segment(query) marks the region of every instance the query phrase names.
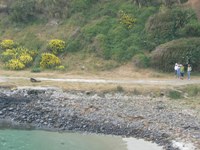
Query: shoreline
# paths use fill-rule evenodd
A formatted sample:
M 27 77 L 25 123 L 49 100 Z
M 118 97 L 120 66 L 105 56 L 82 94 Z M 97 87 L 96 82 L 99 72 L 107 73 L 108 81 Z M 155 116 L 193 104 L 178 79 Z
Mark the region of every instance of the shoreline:
M 180 138 L 184 139 L 185 135 L 189 136 L 185 140 L 187 141 L 197 133 L 196 141 L 198 141 L 200 137 L 199 128 L 200 120 L 193 120 L 192 116 L 180 114 L 180 110 L 177 110 L 167 103 L 167 99 L 163 97 L 153 98 L 149 96 L 135 95 L 128 95 L 121 93 L 100 93 L 85 91 L 68 91 L 64 92 L 61 90 L 51 88 L 45 89 L 17 89 L 13 90 L 9 89 L 1 88 L 0 97 L 0 120 L 9 120 L 17 124 L 24 129 L 22 124 L 26 125 L 30 124 L 29 129 L 46 129 L 63 132 L 66 131 L 96 133 L 110 135 L 118 135 L 124 137 L 131 137 L 143 139 L 154 142 L 160 146 L 162 146 L 167 150 L 177 150 L 178 148 L 173 146 L 173 142 Z

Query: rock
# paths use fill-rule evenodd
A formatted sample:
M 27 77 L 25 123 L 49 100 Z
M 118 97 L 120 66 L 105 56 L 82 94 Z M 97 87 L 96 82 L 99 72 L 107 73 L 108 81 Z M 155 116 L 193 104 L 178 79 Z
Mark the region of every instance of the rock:
M 91 91 L 86 91 L 85 93 L 86 95 L 90 95 L 91 93 Z
M 81 66 L 81 70 L 85 70 L 85 66 Z
M 166 94 L 164 92 L 160 92 L 160 96 L 164 96 Z
M 12 111 L 13 111 L 14 108 L 11 107 L 7 110 Z
M 3 113 L 4 112 L 0 111 L 0 115 L 3 115 Z

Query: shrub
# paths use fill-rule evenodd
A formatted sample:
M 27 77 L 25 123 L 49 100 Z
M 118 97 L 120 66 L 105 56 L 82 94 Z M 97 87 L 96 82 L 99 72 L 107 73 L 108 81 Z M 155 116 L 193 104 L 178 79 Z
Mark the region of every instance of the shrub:
M 193 70 L 200 71 L 200 65 L 199 67 L 200 61 L 200 38 L 186 38 L 188 39 L 183 38 L 181 39 L 172 41 L 159 46 L 160 47 L 157 47 L 155 51 L 152 52 L 151 59 L 151 64 L 153 68 L 159 69 L 163 71 L 173 71 L 174 65 L 177 61 L 177 63 L 186 64 L 190 63 L 192 66 Z
M 1 49 L 6 50 L 7 49 L 11 49 L 15 47 L 16 45 L 14 41 L 9 39 L 5 39 L 7 40 L 3 40 L 0 44 Z
M 32 68 L 31 72 L 32 72 L 36 73 L 41 72 L 41 68 L 37 67 L 33 67 L 35 68 Z
M 29 1 L 23 0 L 16 0 L 12 3 L 11 8 L 10 15 L 12 20 L 18 22 L 20 22 L 27 23 L 27 22 L 35 20 L 37 15 L 35 5 L 36 4 L 35 0 L 27 0 Z
M 3 62 L 7 62 L 12 59 L 16 58 L 16 51 L 13 49 L 8 49 L 1 54 L 1 59 Z
M 119 92 L 124 92 L 124 91 L 123 87 L 118 85 L 116 88 L 116 91 Z
M 65 42 L 61 40 L 57 39 L 53 39 L 55 40 L 51 40 L 48 44 L 48 48 L 52 53 L 56 55 L 59 54 L 64 51 L 65 47 Z
M 20 54 L 19 60 L 26 66 L 30 65 L 30 64 L 33 60 L 33 58 L 28 54 L 22 54 L 21 56 Z
M 184 26 L 192 20 L 197 20 L 195 14 L 192 10 L 185 9 L 177 7 L 175 7 L 171 9 L 166 8 L 162 10 L 160 10 L 160 12 L 150 17 L 146 24 L 146 28 L 145 26 L 146 31 L 148 34 L 148 39 L 151 41 L 153 41 L 158 45 L 177 38 L 179 37 L 178 32 L 180 29 L 184 28 Z
M 6 67 L 12 70 L 21 70 L 25 68 L 25 65 L 21 62 L 19 61 L 21 60 L 15 59 L 11 59 L 6 65 Z
M 33 59 L 33 56 L 34 58 L 37 54 L 37 52 L 33 50 L 29 50 L 25 48 L 21 47 L 17 47 L 19 48 L 8 49 L 1 54 L 2 59 L 4 62 L 8 61 L 12 59 L 19 59 L 23 61 L 21 62 L 30 61 L 30 63 Z M 31 58 L 32 60 L 30 60 Z
M 61 64 L 61 62 L 59 58 L 53 54 L 49 53 L 43 53 L 42 56 L 41 60 L 40 65 L 42 68 L 52 68 L 57 66 Z
M 150 58 L 144 54 L 137 54 L 137 55 L 133 57 L 133 62 L 135 65 L 136 66 L 140 68 L 146 68 L 150 66 Z
M 199 37 L 200 35 L 200 23 L 198 22 L 192 22 L 194 23 L 190 23 L 185 26 L 181 31 L 180 29 L 180 35 L 186 37 Z
M 71 7 L 72 11 L 71 9 L 72 12 L 77 12 L 89 9 L 92 4 L 98 1 L 94 0 L 83 0 L 85 1 L 81 0 L 74 0 L 76 1 L 71 1 Z
M 121 11 L 119 12 L 120 14 L 120 23 L 124 24 L 128 29 L 132 28 L 136 22 L 136 19 L 130 15 L 124 12 L 125 11 Z
M 22 47 L 18 47 L 12 50 L 15 51 L 16 55 L 16 57 L 19 57 L 23 54 L 27 54 L 31 56 L 32 57 L 34 57 L 39 53 L 35 50 L 30 50 L 26 48 Z

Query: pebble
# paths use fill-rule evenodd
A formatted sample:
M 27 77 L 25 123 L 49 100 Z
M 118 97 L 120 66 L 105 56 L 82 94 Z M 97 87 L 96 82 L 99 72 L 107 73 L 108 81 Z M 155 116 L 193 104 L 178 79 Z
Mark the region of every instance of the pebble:
M 7 109 L 10 111 L 11 111 L 15 108 L 10 107 L 12 108 Z

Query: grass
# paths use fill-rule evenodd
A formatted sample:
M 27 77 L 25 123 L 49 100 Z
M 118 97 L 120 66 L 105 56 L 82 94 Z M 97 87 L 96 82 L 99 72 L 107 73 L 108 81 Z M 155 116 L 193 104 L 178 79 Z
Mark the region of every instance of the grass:
M 179 99 L 183 98 L 183 94 L 182 96 L 183 93 L 179 91 L 174 90 L 170 90 L 169 92 L 169 96 L 168 94 L 169 98 L 174 99 Z
M 183 91 L 186 93 L 188 93 L 188 97 L 196 97 L 200 95 L 200 86 L 198 85 L 191 85 L 184 87 Z

